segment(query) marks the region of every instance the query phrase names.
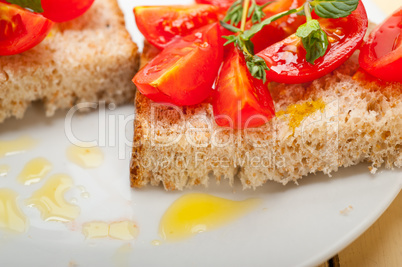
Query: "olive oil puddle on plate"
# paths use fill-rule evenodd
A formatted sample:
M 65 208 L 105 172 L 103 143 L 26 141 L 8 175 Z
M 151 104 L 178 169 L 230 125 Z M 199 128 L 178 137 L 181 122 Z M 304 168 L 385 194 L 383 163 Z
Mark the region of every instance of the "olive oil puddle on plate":
M 85 145 L 78 146 L 74 145 L 73 145 L 67 149 L 67 156 L 70 161 L 84 168 L 94 168 L 98 167 L 102 164 L 104 160 L 104 156 L 102 150 L 98 147 L 85 147 Z
M 15 191 L 8 189 L 0 189 L 0 229 L 8 230 L 12 232 L 22 233 L 26 231 L 28 227 L 28 221 L 26 217 L 22 212 L 18 206 L 17 201 L 18 195 Z
M 51 177 L 45 184 L 42 188 L 33 193 L 33 195 L 26 202 L 27 206 L 35 207 L 41 212 L 41 216 L 44 221 L 59 221 L 66 222 L 71 221 L 75 219 L 79 216 L 80 212 L 80 208 L 67 202 L 64 197 L 64 195 L 73 185 L 73 181 L 69 176 L 62 174 L 58 174 Z
M 0 165 L 0 177 L 3 177 L 7 176 L 10 170 L 10 166 L 6 165 Z
M 25 166 L 21 173 L 19 174 L 18 179 L 19 182 L 25 185 L 30 185 L 34 183 L 40 182 L 50 171 L 52 168 L 52 164 L 47 160 L 43 158 L 37 158 L 28 162 Z
M 25 152 L 26 151 L 33 148 L 37 143 L 37 141 L 30 137 L 21 137 L 19 138 L 14 140 L 8 141 L 0 141 L 0 158 L 6 156 L 12 155 Z
M 104 238 L 109 237 L 113 239 L 123 240 L 127 241 L 135 239 L 138 235 L 138 228 L 134 222 L 130 221 L 120 221 L 118 222 L 109 223 L 103 222 L 90 222 L 83 225 L 82 232 L 87 239 Z
M 176 200 L 169 208 L 162 217 L 159 228 L 159 233 L 162 238 L 167 241 L 180 241 L 191 237 L 198 233 L 212 230 L 223 226 L 239 218 L 257 207 L 262 202 L 258 199 L 249 199 L 242 201 L 234 201 L 206 194 L 195 193 L 185 195 Z

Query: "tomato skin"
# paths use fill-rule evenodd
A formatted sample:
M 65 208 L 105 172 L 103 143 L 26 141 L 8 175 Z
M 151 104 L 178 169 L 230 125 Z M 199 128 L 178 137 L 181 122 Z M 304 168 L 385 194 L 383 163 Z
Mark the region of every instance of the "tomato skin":
M 359 58 L 360 66 L 366 71 L 372 75 L 382 80 L 387 81 L 402 82 L 402 24 L 402 8 L 401 8 L 395 12 L 380 25 L 370 34 L 366 43 L 362 46 Z
M 355 74 L 354 74 L 352 78 L 355 80 L 360 82 L 364 84 L 371 83 L 375 83 L 379 85 L 381 86 L 379 87 L 383 87 L 387 86 L 387 82 L 380 79 L 374 76 L 373 76 L 367 72 L 361 67 L 359 67 Z
M 47 35 L 54 23 L 39 14 L 31 12 L 16 5 L 0 2 L 0 56 L 13 55 L 21 53 L 32 48 L 41 42 Z
M 134 8 L 134 11 L 137 27 L 149 42 L 160 49 L 162 49 L 169 45 L 178 36 L 184 36 L 190 33 L 194 30 L 201 27 L 218 21 L 218 8 L 211 5 L 192 5 L 190 6 L 139 6 Z
M 282 40 L 295 32 L 300 25 L 304 24 L 306 20 L 304 16 L 300 16 L 296 14 L 291 14 L 273 22 L 266 26 L 251 39 L 254 44 L 254 52 L 257 53 L 261 51 L 271 45 Z M 274 15 L 287 10 L 291 9 L 295 9 L 301 6 L 305 3 L 305 0 L 279 0 L 267 6 L 263 10 L 266 16 L 262 19 L 268 18 Z M 249 21 L 247 28 L 251 28 L 251 24 Z
M 42 7 L 44 11 L 42 15 L 51 20 L 55 22 L 64 22 L 69 21 L 78 17 L 85 13 L 93 4 L 94 0 L 41 0 Z
M 201 4 L 209 4 L 217 7 L 225 11 L 229 9 L 230 7 L 236 0 L 196 0 L 196 3 Z
M 281 41 L 270 46 L 257 54 L 259 56 L 265 60 L 270 70 L 266 71 L 268 79 L 275 82 L 291 84 L 308 82 L 319 78 L 333 71 L 346 61 L 360 45 L 367 29 L 368 21 L 365 9 L 361 1 L 357 8 L 352 14 L 345 18 L 333 19 L 325 19 L 319 18 L 322 29 L 327 33 L 329 42 L 328 50 L 324 56 L 316 60 L 313 65 L 306 61 L 306 52 L 302 44 L 301 39 L 294 34 Z
M 203 4 L 208 4 L 216 6 L 225 11 L 229 9 L 230 7 L 236 0 L 196 0 L 196 3 Z M 256 0 L 256 2 L 258 5 L 262 5 L 266 3 L 272 1 L 270 0 Z
M 243 54 L 237 48 L 233 48 L 225 60 L 218 78 L 216 89 L 214 93 L 212 102 L 214 111 L 215 121 L 220 126 L 238 129 L 251 128 L 260 126 L 264 124 L 274 117 L 275 113 L 273 101 L 266 85 L 262 81 L 252 77 L 247 68 Z
M 203 102 L 212 92 L 212 86 L 223 59 L 223 47 L 219 24 L 214 23 L 196 30 L 192 33 L 184 37 L 173 42 L 136 74 L 133 80 L 140 92 L 152 100 L 158 102 L 163 102 L 178 105 L 193 105 Z

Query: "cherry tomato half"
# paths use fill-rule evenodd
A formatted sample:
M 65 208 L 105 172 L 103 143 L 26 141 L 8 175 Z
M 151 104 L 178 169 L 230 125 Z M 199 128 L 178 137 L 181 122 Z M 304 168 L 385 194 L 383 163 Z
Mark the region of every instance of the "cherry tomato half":
M 225 60 L 218 78 L 216 89 L 213 99 L 213 106 L 216 123 L 221 126 L 239 129 L 256 127 L 264 124 L 274 117 L 275 113 L 273 101 L 266 85 L 260 80 L 253 78 L 250 74 L 243 55 L 237 48 L 233 48 L 228 56 Z
M 223 45 L 219 26 L 216 22 L 196 30 L 190 34 L 173 42 L 136 74 L 133 81 L 137 86 L 140 92 L 152 100 L 158 102 L 164 102 L 179 105 L 191 105 L 200 103 L 208 97 L 212 91 L 212 86 L 217 74 L 223 59 Z
M 370 34 L 366 43 L 362 46 L 359 58 L 360 66 L 369 73 L 374 76 L 385 81 L 393 81 L 402 82 L 402 8 L 400 8 L 380 25 Z
M 303 24 L 306 20 L 304 16 L 300 16 L 296 14 L 291 14 L 275 21 L 270 24 L 266 26 L 260 31 L 251 39 L 254 44 L 254 52 L 257 53 L 271 45 L 282 40 L 295 32 L 299 26 Z M 286 11 L 290 9 L 295 9 L 301 6 L 305 3 L 305 0 L 279 0 L 266 6 L 263 10 L 265 14 L 265 19 L 270 17 L 281 12 Z M 248 23 L 247 28 L 251 27 L 251 23 Z
M 214 22 L 218 21 L 218 8 L 211 5 L 193 5 L 189 6 L 139 6 L 134 8 L 134 12 L 137 26 L 141 32 L 150 43 L 161 49 L 165 48 L 177 36 L 184 36 L 190 33 L 194 30 L 201 27 Z
M 39 14 L 31 12 L 16 5 L 4 3 L 0 2 L 0 56 L 18 54 L 30 49 L 40 43 L 47 35 L 54 23 Z
M 41 0 L 42 7 L 44 11 L 42 15 L 51 20 L 55 22 L 65 22 L 76 18 L 80 16 L 86 12 L 90 8 L 94 1 L 95 0 Z
M 367 14 L 361 0 L 356 10 L 351 13 L 348 17 L 336 19 L 318 19 L 323 30 L 327 33 L 329 44 L 326 54 L 315 61 L 314 65 L 306 61 L 306 52 L 302 44 L 301 39 L 294 34 L 277 43 L 272 45 L 258 53 L 257 55 L 264 59 L 270 69 L 267 73 L 267 78 L 272 81 L 291 84 L 308 82 L 319 78 L 329 73 L 334 70 L 347 60 L 351 55 L 360 45 L 366 32 L 368 23 Z

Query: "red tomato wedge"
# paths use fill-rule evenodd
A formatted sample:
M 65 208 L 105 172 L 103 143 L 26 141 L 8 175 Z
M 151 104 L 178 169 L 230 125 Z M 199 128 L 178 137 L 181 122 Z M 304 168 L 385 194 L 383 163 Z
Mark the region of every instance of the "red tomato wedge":
M 301 25 L 306 22 L 305 16 L 300 16 L 296 14 L 291 14 L 273 22 L 266 26 L 251 39 L 254 44 L 254 52 L 257 53 L 271 45 L 282 40 L 287 37 L 296 32 L 297 28 Z M 305 3 L 305 0 L 279 0 L 266 6 L 263 10 L 265 14 L 264 19 L 272 16 L 281 12 L 286 11 L 290 9 L 295 9 L 301 6 Z M 251 23 L 248 23 L 247 28 L 251 28 Z
M 400 8 L 380 25 L 370 34 L 366 43 L 362 46 L 359 58 L 360 66 L 369 73 L 374 76 L 385 81 L 391 81 L 402 82 L 402 8 Z
M 84 14 L 93 4 L 94 0 L 41 0 L 42 7 L 44 11 L 42 15 L 51 20 L 55 22 L 65 22 L 76 18 Z
M 219 24 L 214 23 L 196 30 L 192 33 L 172 43 L 137 73 L 133 80 L 142 94 L 154 101 L 169 103 L 177 105 L 191 105 L 200 103 L 208 97 L 211 93 L 213 84 L 223 59 L 223 47 Z
M 39 14 L 31 12 L 16 5 L 4 3 L 0 2 L 0 56 L 9 55 L 13 55 L 21 53 L 32 48 L 41 42 L 47 35 L 54 23 Z
M 293 34 L 281 41 L 276 43 L 261 51 L 257 55 L 264 59 L 270 69 L 266 71 L 268 80 L 283 83 L 291 84 L 308 82 L 319 78 L 329 73 L 337 68 L 348 59 L 355 50 L 360 46 L 367 29 L 368 21 L 366 11 L 361 1 L 356 9 L 348 17 L 336 19 L 318 19 L 323 30 L 327 33 L 329 43 L 327 51 L 325 55 L 315 61 L 314 66 L 306 61 L 306 52 L 303 46 L 300 38 Z
M 196 29 L 211 23 L 218 21 L 218 7 L 210 5 L 191 5 L 189 6 L 143 6 L 135 7 L 134 11 L 137 27 L 148 41 L 155 46 L 161 49 L 165 48 L 171 42 L 178 36 L 184 36 Z
M 220 72 L 215 93 L 213 99 L 213 106 L 216 123 L 220 126 L 238 129 L 257 127 L 266 123 L 275 116 L 274 104 L 267 86 L 260 80 L 253 78 L 248 71 L 244 57 L 242 53 L 237 48 L 233 48 L 225 61 Z

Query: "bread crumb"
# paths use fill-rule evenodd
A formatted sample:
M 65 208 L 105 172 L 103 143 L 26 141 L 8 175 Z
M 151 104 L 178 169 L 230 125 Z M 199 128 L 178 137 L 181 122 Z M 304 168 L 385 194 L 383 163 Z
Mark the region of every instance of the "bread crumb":
M 371 166 L 368 167 L 368 168 L 371 174 L 375 174 L 377 172 L 378 168 Z

